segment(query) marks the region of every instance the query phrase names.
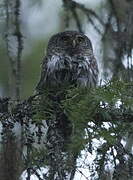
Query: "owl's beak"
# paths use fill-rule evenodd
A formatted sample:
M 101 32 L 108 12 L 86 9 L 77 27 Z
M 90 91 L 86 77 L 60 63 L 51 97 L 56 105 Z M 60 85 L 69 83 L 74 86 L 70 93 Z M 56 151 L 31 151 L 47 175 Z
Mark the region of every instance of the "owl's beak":
M 76 40 L 73 40 L 72 43 L 73 48 L 75 48 L 76 44 Z

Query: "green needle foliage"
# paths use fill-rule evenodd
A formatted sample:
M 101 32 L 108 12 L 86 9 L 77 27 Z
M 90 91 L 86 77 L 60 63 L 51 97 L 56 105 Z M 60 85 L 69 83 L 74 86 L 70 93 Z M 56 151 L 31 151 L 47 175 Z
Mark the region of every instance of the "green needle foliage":
M 105 85 L 98 87 L 94 89 L 73 88 L 67 91 L 66 99 L 61 103 L 72 125 L 71 144 L 72 148 L 77 149 L 83 149 L 94 138 L 98 139 L 102 138 L 106 141 L 109 146 L 113 146 L 117 141 L 118 136 L 124 136 L 132 128 L 129 125 L 133 116 L 132 107 L 133 109 L 133 98 L 132 94 L 133 84 L 131 83 L 127 83 L 120 81 L 110 81 Z M 104 125 L 105 121 L 109 123 L 108 128 Z M 93 125 L 90 124 L 93 122 Z

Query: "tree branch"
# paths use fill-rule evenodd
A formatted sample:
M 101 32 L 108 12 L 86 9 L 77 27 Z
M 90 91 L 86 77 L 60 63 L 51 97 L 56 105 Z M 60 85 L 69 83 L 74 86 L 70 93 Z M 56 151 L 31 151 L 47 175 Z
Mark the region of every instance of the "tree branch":
M 92 18 L 94 18 L 98 20 L 102 26 L 106 26 L 105 25 L 101 18 L 92 10 L 88 8 L 87 8 L 83 5 L 72 0 L 63 0 L 64 6 L 66 9 L 70 10 L 74 18 L 74 19 L 76 22 L 78 30 L 81 32 L 83 31 L 82 28 L 82 26 L 80 20 L 76 11 L 78 9 L 80 10 L 87 16 L 88 20 L 94 27 L 97 31 L 98 33 L 102 34 L 99 28 L 98 29 L 96 25 L 95 27 L 95 23 L 94 23 Z

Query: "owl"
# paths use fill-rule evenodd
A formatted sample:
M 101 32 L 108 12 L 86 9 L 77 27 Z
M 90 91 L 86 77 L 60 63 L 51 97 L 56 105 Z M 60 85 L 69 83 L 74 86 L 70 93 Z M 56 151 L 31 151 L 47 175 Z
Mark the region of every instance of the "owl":
M 61 32 L 54 35 L 50 38 L 47 49 L 45 58 L 44 59 L 42 63 L 42 67 L 40 80 L 36 88 L 37 91 L 39 92 L 46 88 L 47 87 L 52 88 L 56 87 L 60 88 L 63 86 L 73 85 L 77 86 L 86 87 L 93 87 L 96 85 L 98 78 L 98 66 L 95 58 L 93 52 L 92 45 L 90 40 L 87 36 L 82 33 L 75 31 L 64 31 L 66 32 Z

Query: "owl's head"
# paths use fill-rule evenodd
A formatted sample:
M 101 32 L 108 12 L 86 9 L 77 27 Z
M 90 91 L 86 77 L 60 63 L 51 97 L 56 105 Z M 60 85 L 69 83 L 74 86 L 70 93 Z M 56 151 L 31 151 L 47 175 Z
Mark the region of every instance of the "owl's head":
M 55 53 L 56 54 L 64 53 L 69 55 L 72 56 L 83 53 L 85 55 L 89 54 L 91 50 L 91 54 L 92 52 L 92 47 L 91 42 L 87 36 L 82 33 L 75 31 L 67 31 L 63 32 L 53 35 L 49 41 L 47 50 L 47 54 Z
M 45 87 L 43 86 L 52 87 L 60 87 L 70 85 L 79 85 L 87 87 L 92 87 L 96 85 L 98 77 L 98 68 L 96 60 L 93 53 L 91 42 L 87 36 L 82 33 L 81 33 L 74 31 L 66 31 L 53 35 L 50 39 L 48 45 L 46 57 L 44 59 L 42 65 L 42 70 L 40 82 L 38 83 L 37 90 L 42 89 Z

